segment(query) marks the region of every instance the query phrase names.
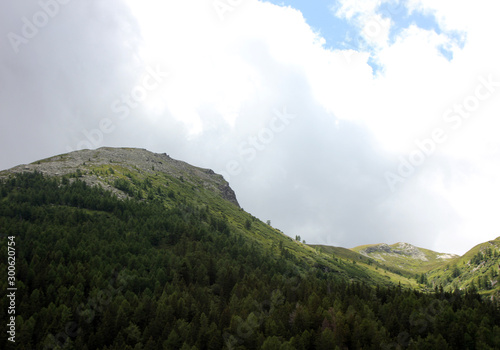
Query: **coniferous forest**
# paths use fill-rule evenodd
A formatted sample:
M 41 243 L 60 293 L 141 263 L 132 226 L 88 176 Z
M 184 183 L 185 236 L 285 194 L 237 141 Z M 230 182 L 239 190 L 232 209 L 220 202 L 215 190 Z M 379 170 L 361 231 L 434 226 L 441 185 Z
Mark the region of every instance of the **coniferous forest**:
M 143 193 L 131 191 L 130 198 L 121 199 L 99 187 L 91 187 L 76 176 L 48 177 L 36 172 L 12 176 L 0 182 L 0 225 L 2 257 L 6 257 L 8 237 L 14 237 L 16 248 L 16 339 L 9 346 L 16 349 L 178 349 L 186 350 L 259 349 L 285 350 L 332 349 L 500 349 L 500 307 L 495 300 L 483 298 L 473 290 L 448 292 L 440 288 L 425 293 L 399 285 L 381 285 L 340 274 L 294 254 L 284 246 L 280 237 L 268 246 L 246 238 L 242 230 L 252 232 L 253 218 L 241 222 L 226 215 L 210 204 L 188 200 L 180 191 L 162 192 L 151 183 L 142 183 Z M 2 324 L 7 324 L 9 299 L 2 298 Z M 0 334 L 2 344 L 8 344 L 6 331 Z M 2 291 L 7 290 L 7 278 L 0 281 Z M 7 260 L 2 259 L 0 266 L 5 273 Z M 163 195 L 169 199 L 168 207 L 161 199 Z

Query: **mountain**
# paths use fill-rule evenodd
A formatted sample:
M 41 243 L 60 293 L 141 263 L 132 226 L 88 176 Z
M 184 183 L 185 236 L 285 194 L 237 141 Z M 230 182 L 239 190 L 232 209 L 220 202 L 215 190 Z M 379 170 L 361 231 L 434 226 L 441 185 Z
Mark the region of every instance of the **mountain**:
M 449 260 L 444 266 L 444 264 L 427 272 L 424 276 L 426 285 L 435 286 L 442 285 L 447 290 L 452 291 L 456 289 L 462 290 L 471 289 L 477 290 L 482 294 L 487 296 L 500 295 L 500 236 L 496 239 L 477 245 L 462 256 Z
M 403 272 L 413 274 L 426 271 L 434 267 L 439 266 L 451 259 L 457 258 L 457 255 L 444 253 L 439 253 L 426 249 L 417 247 L 407 243 L 400 242 L 392 245 L 382 244 L 365 245 L 352 248 L 352 250 L 372 259 L 376 260 L 388 266 L 398 269 Z
M 147 195 L 146 190 L 137 186 L 140 182 L 147 179 L 153 184 L 163 183 L 166 187 L 170 183 L 170 188 L 173 192 L 178 186 L 178 181 L 188 183 L 194 188 L 207 194 L 216 194 L 238 206 L 239 206 L 234 192 L 220 174 L 215 174 L 212 170 L 195 167 L 184 162 L 173 159 L 165 153 L 161 154 L 153 153 L 143 149 L 127 148 L 110 148 L 104 147 L 97 150 L 84 150 L 47 158 L 30 164 L 17 166 L 7 171 L 0 172 L 0 178 L 13 173 L 20 173 L 28 171 L 37 171 L 50 176 L 66 176 L 73 173 L 77 173 L 78 177 L 90 185 L 100 185 L 105 189 L 113 192 L 120 198 L 128 198 L 134 194 Z M 117 180 L 131 180 L 130 186 L 117 184 Z
M 409 281 L 398 277 L 388 278 L 374 274 L 360 266 L 343 266 L 342 260 L 338 263 L 319 254 L 308 246 L 294 240 L 245 212 L 240 208 L 234 192 L 221 175 L 215 174 L 213 170 L 200 168 L 172 158 L 166 154 L 156 154 L 143 149 L 129 148 L 114 148 L 105 147 L 95 150 L 83 150 L 55 156 L 28 164 L 22 165 L 0 172 L 0 179 L 5 179 L 14 174 L 36 172 L 51 177 L 66 179 L 70 182 L 76 179 L 85 182 L 89 187 L 96 186 L 110 192 L 119 199 L 160 202 L 167 208 L 175 208 L 180 200 L 193 206 L 203 206 L 214 210 L 214 214 L 227 221 L 229 225 L 236 225 L 235 229 L 242 231 L 246 239 L 252 240 L 264 245 L 278 244 L 310 264 L 323 266 L 354 280 L 376 283 L 401 283 L 411 285 Z M 248 227 L 252 227 L 252 235 L 245 231 Z
M 427 249 L 416 247 L 407 243 L 397 243 L 392 245 L 382 244 L 365 245 L 352 248 L 353 251 L 376 261 L 383 267 L 407 277 L 415 276 L 418 283 L 427 288 L 433 288 L 442 287 L 445 291 L 464 290 L 474 289 L 484 296 L 500 295 L 499 273 L 500 267 L 500 237 L 494 240 L 477 245 L 462 256 L 451 254 L 435 252 Z
M 460 348 L 464 346 L 491 349 L 500 348 L 500 312 L 498 299 L 484 299 L 472 289 L 452 293 L 441 290 L 422 292 L 414 277 L 389 268 L 374 259 L 344 248 L 309 246 L 293 239 L 249 214 L 239 207 L 235 194 L 223 178 L 211 171 L 140 149 L 101 148 L 63 154 L 0 172 L 0 249 L 7 259 L 0 260 L 0 270 L 9 272 L 8 278 L 0 279 L 0 289 L 9 293 L 1 302 L 0 323 L 7 325 L 7 332 L 0 333 L 0 340 L 6 349 L 241 349 L 301 349 Z

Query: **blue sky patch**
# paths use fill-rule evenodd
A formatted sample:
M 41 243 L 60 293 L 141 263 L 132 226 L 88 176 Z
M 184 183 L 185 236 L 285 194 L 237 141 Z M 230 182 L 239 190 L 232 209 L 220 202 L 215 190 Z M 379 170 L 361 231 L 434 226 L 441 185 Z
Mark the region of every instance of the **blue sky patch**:
M 371 57 L 368 63 L 374 70 L 374 74 L 382 68 L 377 66 L 377 62 L 375 48 L 365 41 L 361 35 L 360 29 L 356 24 L 356 20 L 348 20 L 336 17 L 332 8 L 337 8 L 338 2 L 331 0 L 268 0 L 268 2 L 282 6 L 289 6 L 301 11 L 307 23 L 326 40 L 325 48 L 330 49 L 351 49 L 359 51 L 371 52 Z M 415 11 L 410 14 L 404 3 L 384 3 L 379 7 L 377 12 L 383 17 L 390 18 L 392 22 L 391 31 L 389 35 L 389 42 L 393 44 L 401 32 L 413 25 L 426 30 L 431 30 L 439 34 L 445 33 L 450 39 L 450 43 L 462 48 L 465 43 L 465 38 L 463 34 L 456 32 L 443 32 L 432 13 L 424 13 Z M 450 60 L 454 57 L 451 44 L 437 48 L 446 59 Z
M 281 6 L 289 6 L 300 11 L 303 15 L 307 23 L 315 32 L 319 32 L 326 41 L 325 47 L 331 49 L 337 48 L 345 41 L 347 32 L 353 32 L 356 28 L 344 19 L 337 18 L 331 10 L 332 4 L 332 0 L 317 0 L 313 1 L 297 0 L 269 0 L 266 1 Z

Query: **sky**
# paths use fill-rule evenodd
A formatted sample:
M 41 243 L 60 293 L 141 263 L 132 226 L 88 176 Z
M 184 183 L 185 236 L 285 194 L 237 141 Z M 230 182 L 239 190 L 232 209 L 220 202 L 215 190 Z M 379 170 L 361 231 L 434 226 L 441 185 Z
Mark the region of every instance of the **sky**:
M 462 254 L 475 245 L 500 236 L 500 118 L 500 48 L 497 37 L 500 30 L 495 1 L 395 0 L 325 0 L 309 1 L 207 0 L 178 1 L 126 0 L 44 0 L 20 2 L 7 1 L 0 3 L 0 170 L 79 149 L 107 146 L 143 148 L 222 173 L 236 193 L 242 208 L 294 238 L 297 234 L 309 243 L 351 247 L 363 244 L 404 242 L 441 252 Z

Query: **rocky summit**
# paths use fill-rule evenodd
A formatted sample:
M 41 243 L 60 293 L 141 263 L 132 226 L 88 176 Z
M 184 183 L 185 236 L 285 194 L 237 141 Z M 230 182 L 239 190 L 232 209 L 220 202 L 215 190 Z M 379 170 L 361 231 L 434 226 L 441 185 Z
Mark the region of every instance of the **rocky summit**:
M 217 194 L 239 207 L 235 193 L 221 175 L 217 174 L 212 170 L 193 166 L 185 162 L 173 159 L 165 153 L 159 154 L 144 149 L 130 148 L 116 148 L 105 147 L 94 150 L 81 150 L 55 156 L 28 164 L 17 166 L 11 169 L 0 172 L 0 178 L 4 178 L 13 173 L 31 172 L 37 171 L 50 176 L 62 176 L 78 172 L 78 176 L 89 185 L 100 185 L 105 189 L 113 192 L 121 199 L 129 196 L 114 186 L 109 176 L 109 170 L 113 169 L 113 174 L 117 168 L 123 172 L 134 173 L 144 177 L 161 174 L 180 179 L 195 186 L 200 186 Z
M 392 247 L 384 243 L 368 247 L 358 252 L 368 257 L 370 253 L 378 254 L 382 256 L 387 254 L 388 255 L 396 256 L 401 255 L 424 261 L 428 261 L 428 259 L 424 253 L 418 248 L 410 244 L 406 243 L 398 243 L 393 246 Z M 382 261 L 384 259 L 381 257 Z

